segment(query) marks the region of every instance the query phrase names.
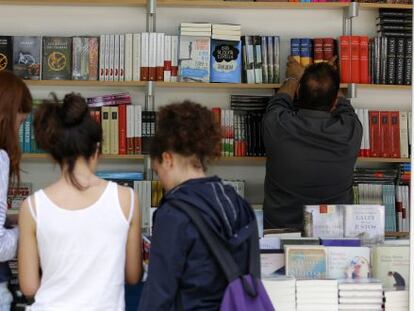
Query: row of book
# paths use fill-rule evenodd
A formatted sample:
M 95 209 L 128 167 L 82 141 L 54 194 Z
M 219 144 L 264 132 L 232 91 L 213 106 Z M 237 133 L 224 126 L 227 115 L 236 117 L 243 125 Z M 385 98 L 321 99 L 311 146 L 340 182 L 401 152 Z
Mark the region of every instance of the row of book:
M 291 38 L 291 56 L 293 56 L 297 62 L 304 66 L 314 63 L 326 62 L 330 61 L 333 57 L 337 55 L 336 40 L 332 38 L 316 38 L 312 39 L 308 38 Z
M 370 3 L 378 3 L 399 4 L 410 4 L 413 2 L 410 0 L 388 0 L 384 1 L 380 0 L 381 1 L 375 0 L 361 0 L 357 1 L 345 0 L 297 0 L 225 0 L 223 1 L 238 2 L 299 2 L 304 3 L 308 2 L 312 3 L 319 2 L 349 2 Z
M 413 15 L 411 10 L 391 9 L 392 10 L 384 9 L 379 9 L 379 15 L 377 18 L 377 31 L 379 36 L 404 37 L 412 37 L 412 19 Z
M 411 144 L 412 113 L 403 111 L 373 111 L 366 109 L 354 109 L 363 127 L 363 135 L 361 143 L 361 147 L 359 155 L 362 157 L 407 158 L 410 156 Z

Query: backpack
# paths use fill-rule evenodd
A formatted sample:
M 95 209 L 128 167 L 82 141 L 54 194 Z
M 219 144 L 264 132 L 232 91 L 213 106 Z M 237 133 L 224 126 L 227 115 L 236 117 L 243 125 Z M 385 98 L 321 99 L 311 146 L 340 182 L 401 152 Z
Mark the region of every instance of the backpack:
M 253 221 L 242 230 L 248 230 L 252 232 L 249 242 L 249 273 L 246 275 L 242 275 L 228 248 L 223 239 L 212 230 L 205 222 L 197 208 L 185 202 L 181 201 L 179 203 L 175 202 L 171 202 L 173 206 L 184 212 L 191 220 L 204 240 L 224 274 L 228 282 L 221 302 L 220 311 L 275 311 L 266 291 L 260 279 L 260 263 L 258 237 L 258 230 L 256 221 Z M 178 310 L 184 310 L 180 301 Z

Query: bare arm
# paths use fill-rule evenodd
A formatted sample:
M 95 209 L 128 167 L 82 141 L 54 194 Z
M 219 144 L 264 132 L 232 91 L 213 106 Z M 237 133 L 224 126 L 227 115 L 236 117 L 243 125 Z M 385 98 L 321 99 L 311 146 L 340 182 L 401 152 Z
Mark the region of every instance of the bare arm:
M 304 66 L 300 65 L 292 56 L 288 56 L 288 60 L 286 72 L 286 78 L 282 85 L 278 91 L 277 94 L 282 93 L 289 95 L 292 100 L 293 101 L 295 94 L 296 93 L 299 86 L 299 82 L 303 74 L 305 69 Z
M 36 234 L 36 224 L 30 211 L 28 201 L 31 198 L 27 198 L 23 203 L 20 210 L 19 219 L 20 234 L 18 259 L 19 277 L 20 286 L 24 295 L 28 297 L 33 297 L 40 286 L 40 267 L 38 249 Z

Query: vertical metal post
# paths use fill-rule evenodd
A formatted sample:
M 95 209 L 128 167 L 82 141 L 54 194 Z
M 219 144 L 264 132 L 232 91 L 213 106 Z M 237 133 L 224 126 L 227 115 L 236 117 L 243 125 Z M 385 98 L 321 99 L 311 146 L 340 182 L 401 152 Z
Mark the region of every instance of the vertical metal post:
M 359 3 L 357 2 L 351 2 L 348 6 L 344 8 L 343 13 L 343 35 L 346 36 L 352 36 L 353 24 L 353 18 L 358 16 L 359 14 Z M 347 98 L 353 98 L 357 97 L 357 85 L 353 83 L 349 84 L 348 83 L 347 95 L 346 93 Z
M 156 32 L 156 14 L 157 4 L 157 0 L 147 0 L 147 18 L 146 22 L 147 22 L 146 28 L 147 32 Z

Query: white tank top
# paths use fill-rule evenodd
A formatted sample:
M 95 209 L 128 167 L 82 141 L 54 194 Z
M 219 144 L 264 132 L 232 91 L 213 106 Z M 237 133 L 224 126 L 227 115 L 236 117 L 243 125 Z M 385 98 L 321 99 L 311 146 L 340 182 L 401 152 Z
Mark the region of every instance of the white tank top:
M 42 311 L 125 311 L 124 291 L 126 247 L 129 225 L 133 212 L 133 193 L 131 188 L 131 206 L 128 220 L 124 214 L 119 203 L 117 183 L 109 182 L 100 198 L 94 203 L 86 208 L 78 210 L 69 210 L 58 207 L 48 198 L 43 190 L 37 191 L 34 195 L 36 212 L 29 206 L 36 223 L 36 233 L 42 274 L 40 287 L 35 296 L 35 302 L 29 310 Z

